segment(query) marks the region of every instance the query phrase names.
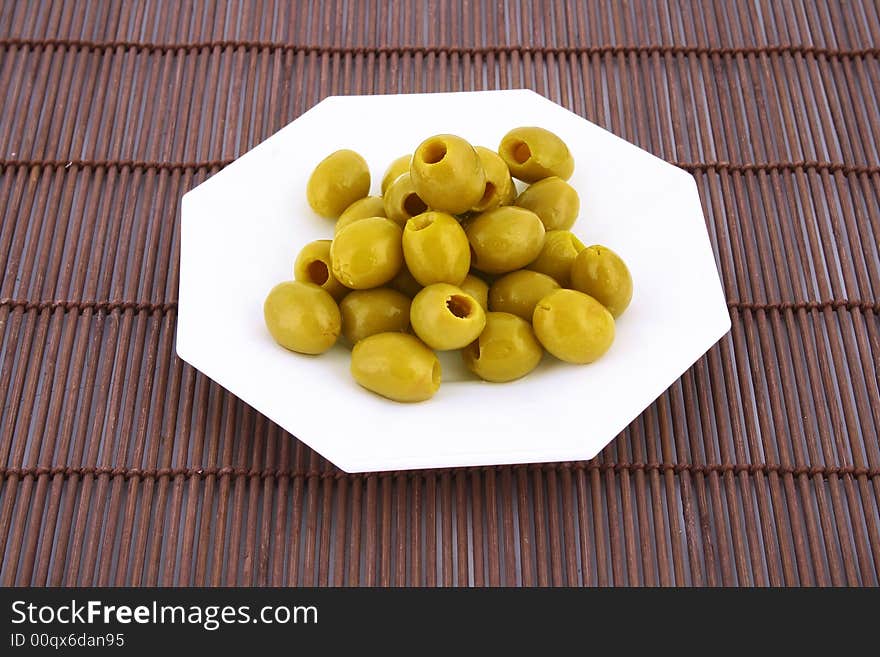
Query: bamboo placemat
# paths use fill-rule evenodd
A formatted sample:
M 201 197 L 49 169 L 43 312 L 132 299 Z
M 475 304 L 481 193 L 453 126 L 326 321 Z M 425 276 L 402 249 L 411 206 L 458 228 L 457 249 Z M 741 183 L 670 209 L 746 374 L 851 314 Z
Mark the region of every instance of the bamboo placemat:
M 880 355 L 880 8 L 874 0 L 637 1 L 401 2 L 220 2 L 7 2 L 0 4 L 0 331 L 0 539 L 2 584 L 587 585 L 877 585 L 880 571 L 880 393 L 877 386 Z M 528 87 L 695 174 L 732 316 L 732 331 L 591 462 L 347 476 L 174 356 L 178 263 L 179 197 L 328 95 Z

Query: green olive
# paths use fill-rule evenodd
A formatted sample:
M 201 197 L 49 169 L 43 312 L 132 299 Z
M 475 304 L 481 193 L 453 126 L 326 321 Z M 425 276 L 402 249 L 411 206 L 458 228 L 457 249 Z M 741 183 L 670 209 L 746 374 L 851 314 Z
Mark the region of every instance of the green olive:
M 398 291 L 387 288 L 376 288 L 367 290 L 356 290 L 349 293 L 339 304 L 342 320 L 342 334 L 352 345 L 369 336 L 386 332 L 404 332 L 409 328 L 410 308 L 411 303 L 410 299 Z
M 430 208 L 456 214 L 463 213 L 476 205 L 483 196 L 485 189 L 485 175 L 479 156 L 473 147 L 465 140 L 454 135 L 440 134 L 429 138 L 421 143 L 414 153 L 410 169 L 413 184 L 418 195 Z
M 547 230 L 568 230 L 573 226 L 579 213 L 580 206 L 579 197 L 575 189 L 564 180 L 556 176 L 552 176 L 538 181 L 528 187 L 515 199 L 515 205 L 531 210 L 538 215 Z
M 484 311 L 488 311 L 488 298 L 489 286 L 483 279 L 473 274 L 468 274 L 459 286 L 461 290 L 471 296 L 477 301 Z
M 491 311 L 511 313 L 520 317 L 527 321 L 531 321 L 535 306 L 543 297 L 560 287 L 554 279 L 542 273 L 528 270 L 519 270 L 501 277 L 490 286 L 488 303 Z
M 531 270 L 543 273 L 555 279 L 561 287 L 570 287 L 572 265 L 579 253 L 585 248 L 575 235 L 566 230 L 551 230 L 546 233 L 544 245 L 540 254 L 528 267 Z
M 357 220 L 372 217 L 385 217 L 384 201 L 382 197 L 374 196 L 367 196 L 356 201 L 346 208 L 337 220 L 333 231 L 337 233 L 343 228 Z
M 476 146 L 475 149 L 478 155 L 485 174 L 486 180 L 482 197 L 473 207 L 473 211 L 482 212 L 503 205 L 508 205 L 512 203 L 516 195 L 516 190 L 508 168 L 504 161 L 496 152 L 484 147 Z
M 326 290 L 337 302 L 348 293 L 349 289 L 339 282 L 332 273 L 331 259 L 330 254 L 331 240 L 317 240 L 306 245 L 299 253 L 294 264 L 294 277 L 297 281 L 315 284 Z
M 594 298 L 575 290 L 559 289 L 549 294 L 539 301 L 533 314 L 533 324 L 536 335 L 541 344 L 552 354 L 563 361 L 579 364 L 591 363 L 603 355 L 609 348 L 613 342 L 615 330 L 614 320 L 610 312 Z
M 485 312 L 476 300 L 456 286 L 443 283 L 437 283 L 426 287 L 416 295 L 412 302 L 410 319 L 413 330 L 427 345 L 436 350 L 448 350 L 462 348 L 477 338 L 485 326 Z
M 370 183 L 370 175 L 367 163 L 359 154 L 351 150 L 344 149 L 336 151 L 325 158 L 316 166 L 307 183 L 307 200 L 312 209 L 320 215 L 331 218 L 336 218 L 355 201 L 364 197 L 369 193 Z
M 409 271 L 404 263 L 397 275 L 387 284 L 392 288 L 400 292 L 411 299 L 423 288 Z
M 539 255 L 544 244 L 545 229 L 539 218 L 533 212 L 513 206 L 503 206 L 481 214 L 468 223 L 466 232 L 472 248 L 475 268 L 486 273 L 505 273 L 525 267 Z
M 556 134 L 539 127 L 518 127 L 510 131 L 503 137 L 499 147 L 499 154 L 507 164 L 512 175 L 521 180 L 531 183 L 554 175 L 566 180 L 573 174 L 574 160 L 567 146 Z
M 359 341 L 352 350 L 351 372 L 356 382 L 365 388 L 389 399 L 400 402 L 417 402 L 429 399 L 438 391 L 441 380 L 441 367 L 436 355 L 413 335 L 395 332 L 376 334 Z
M 411 154 L 406 154 L 395 159 L 386 170 L 381 181 L 381 192 L 384 197 L 388 188 L 394 180 L 404 173 L 408 173 L 412 156 Z
M 410 218 L 426 211 L 428 206 L 416 192 L 409 172 L 400 175 L 391 183 L 384 197 L 385 216 L 394 221 L 402 228 Z
M 528 374 L 541 362 L 543 350 L 529 322 L 515 315 L 504 312 L 489 312 L 486 316 L 486 324 L 484 330 L 475 341 L 462 350 L 462 356 L 465 364 L 471 371 L 484 380 L 498 383 L 512 381 Z
M 403 251 L 407 267 L 417 281 L 424 286 L 441 282 L 459 285 L 467 275 L 470 267 L 470 249 L 467 236 L 455 218 L 444 212 L 429 211 L 418 215 L 407 221 L 402 240 Z
M 286 349 L 305 354 L 319 354 L 325 352 L 335 344 L 341 329 L 341 316 L 336 303 L 328 292 L 315 284 L 293 281 L 277 284 L 269 293 L 264 303 L 264 317 L 267 328 L 274 339 Z
M 615 318 L 619 317 L 628 307 L 632 298 L 633 286 L 631 275 L 624 261 L 612 249 L 599 245 L 593 245 L 580 252 L 571 267 L 571 287 L 593 297 L 606 307 Z
M 373 217 L 357 221 L 344 228 L 337 234 L 332 242 L 330 251 L 333 275 L 345 286 L 354 289 L 366 289 L 381 286 L 395 277 L 403 264 L 402 242 L 402 231 L 398 225 L 386 218 Z

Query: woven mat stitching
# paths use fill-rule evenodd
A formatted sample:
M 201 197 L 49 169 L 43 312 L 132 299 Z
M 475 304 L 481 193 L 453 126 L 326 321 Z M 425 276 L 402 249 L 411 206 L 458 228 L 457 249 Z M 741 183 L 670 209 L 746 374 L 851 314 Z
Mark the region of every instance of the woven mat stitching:
M 75 310 L 81 312 L 88 310 L 103 312 L 125 311 L 166 313 L 176 311 L 178 306 L 177 301 L 155 302 L 117 300 L 95 301 L 51 300 L 35 301 L 22 299 L 0 298 L 0 308 L 20 309 L 26 312 L 63 309 L 65 312 Z M 828 309 L 854 311 L 854 310 L 869 311 L 880 314 L 880 302 L 848 299 L 835 299 L 826 301 L 754 302 L 727 300 L 727 307 L 732 310 L 763 311 L 815 311 Z
M 312 54 L 347 55 L 480 55 L 499 54 L 542 55 L 615 55 L 640 54 L 725 56 L 771 54 L 808 55 L 847 59 L 880 55 L 880 48 L 841 49 L 794 44 L 773 44 L 762 46 L 720 47 L 689 45 L 669 45 L 657 44 L 635 45 L 559 46 L 532 46 L 503 44 L 482 46 L 432 46 L 428 45 L 348 46 L 301 45 L 267 41 L 243 40 L 217 40 L 183 43 L 157 43 L 121 40 L 111 41 L 97 41 L 73 39 L 37 39 L 8 38 L 0 40 L 0 48 L 19 48 L 33 50 L 55 47 L 92 51 L 122 49 L 130 49 L 147 53 L 186 52 L 228 48 L 240 48 Z
M 872 477 L 880 476 L 880 467 L 782 465 L 764 463 L 742 464 L 706 464 L 639 462 L 598 463 L 593 461 L 569 463 L 498 465 L 469 468 L 443 468 L 430 470 L 436 474 L 448 473 L 452 474 L 505 469 L 523 469 L 550 472 L 568 471 L 628 472 L 645 471 L 702 474 L 746 473 L 751 474 L 806 475 Z M 150 468 L 146 469 L 103 466 L 28 466 L 0 468 L 0 478 L 54 476 L 104 476 L 145 479 L 157 479 L 165 477 L 244 477 L 265 479 L 279 477 L 298 478 L 345 479 L 355 477 L 380 476 L 420 476 L 421 471 L 390 471 L 367 473 L 347 473 L 340 471 L 236 468 L 231 466 L 207 468 Z
M 757 163 L 734 163 L 725 161 L 699 162 L 668 161 L 670 164 L 691 172 L 703 171 L 762 172 L 810 170 L 819 172 L 872 175 L 880 173 L 880 165 L 854 164 L 809 160 L 781 161 Z M 101 168 L 125 168 L 152 169 L 172 171 L 178 170 L 221 169 L 232 163 L 235 158 L 200 161 L 178 162 L 135 160 L 48 159 L 42 160 L 9 159 L 0 158 L 0 168 L 24 167 Z

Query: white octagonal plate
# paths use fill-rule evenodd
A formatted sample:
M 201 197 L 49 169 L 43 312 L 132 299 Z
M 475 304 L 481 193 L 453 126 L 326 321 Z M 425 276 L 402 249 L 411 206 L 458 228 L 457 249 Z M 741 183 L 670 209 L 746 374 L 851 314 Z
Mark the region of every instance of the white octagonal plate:
M 693 177 L 529 90 L 435 94 L 329 97 L 183 197 L 177 354 L 343 469 L 349 472 L 591 459 L 723 335 L 731 325 Z M 315 215 L 306 203 L 305 184 L 315 164 L 335 149 L 350 148 L 362 153 L 371 167 L 374 195 L 386 165 L 433 133 L 452 133 L 493 149 L 507 130 L 520 125 L 540 125 L 560 135 L 572 149 L 577 167 L 570 181 L 581 196 L 581 214 L 573 229 L 585 244 L 601 243 L 617 251 L 627 261 L 634 279 L 633 303 L 617 323 L 615 343 L 602 359 L 588 366 L 566 365 L 547 356 L 537 370 L 518 382 L 498 385 L 467 378 L 456 353 L 442 355 L 443 384 L 433 400 L 413 405 L 390 402 L 361 389 L 349 376 L 349 351 L 340 345 L 319 358 L 291 353 L 274 344 L 263 324 L 262 303 L 272 285 L 292 278 L 292 265 L 299 248 L 309 241 L 332 236 L 332 223 Z

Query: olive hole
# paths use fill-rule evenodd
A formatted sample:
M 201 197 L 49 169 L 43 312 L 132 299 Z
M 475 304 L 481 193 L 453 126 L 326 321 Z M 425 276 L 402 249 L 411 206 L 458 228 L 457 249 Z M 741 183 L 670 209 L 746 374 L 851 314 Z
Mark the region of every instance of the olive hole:
M 317 285 L 321 286 L 325 284 L 329 278 L 329 270 L 326 263 L 321 260 L 314 260 L 307 265 L 307 274 L 310 281 Z
M 417 231 L 425 229 L 434 223 L 434 217 L 429 214 L 418 213 L 418 214 L 410 219 L 407 225 L 408 228 L 413 231 Z
M 412 217 L 420 214 L 426 211 L 427 207 L 423 200 L 415 193 L 411 193 L 405 197 L 403 207 L 406 213 Z
M 531 152 L 529 146 L 524 142 L 521 141 L 514 144 L 512 150 L 513 159 L 520 164 L 524 164 L 531 156 Z
M 481 199 L 481 204 L 487 203 L 494 197 L 496 190 L 495 185 L 491 182 L 487 182 L 485 186 L 484 193 Z
M 441 161 L 446 156 L 447 150 L 446 145 L 440 141 L 432 141 L 425 145 L 422 151 L 422 158 L 425 163 L 430 164 L 435 164 Z
M 455 316 L 459 318 L 468 318 L 471 314 L 473 309 L 469 298 L 458 295 L 452 295 L 447 299 L 446 304 L 450 312 Z

